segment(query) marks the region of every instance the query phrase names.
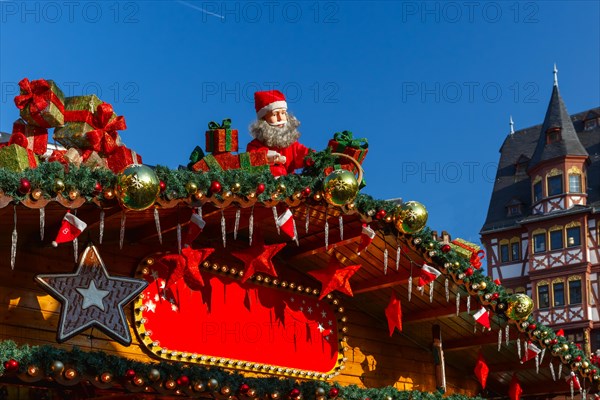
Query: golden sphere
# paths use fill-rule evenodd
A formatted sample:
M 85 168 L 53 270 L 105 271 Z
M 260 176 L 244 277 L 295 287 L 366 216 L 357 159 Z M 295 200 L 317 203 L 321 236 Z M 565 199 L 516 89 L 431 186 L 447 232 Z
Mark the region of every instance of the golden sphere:
M 277 190 L 281 193 L 286 192 L 286 188 L 287 189 L 285 184 L 281 183 L 278 186 Z
M 115 191 L 120 204 L 124 209 L 139 211 L 147 209 L 153 205 L 160 191 L 160 182 L 155 172 L 149 167 L 139 164 L 132 164 L 125 168 L 121 173 L 117 175 L 117 181 Z
M 42 197 L 43 193 L 43 192 L 41 189 L 37 188 L 31 192 L 31 198 L 34 200 L 38 200 Z
M 395 223 L 396 227 L 401 233 L 410 234 L 416 233 L 423 229 L 426 225 L 428 217 L 428 213 L 424 205 L 415 201 L 408 201 L 397 208 L 395 215 Z
M 333 170 L 325 179 L 323 185 L 324 198 L 330 205 L 337 206 L 343 206 L 353 202 L 357 195 L 359 190 L 358 182 L 354 174 L 346 170 Z
M 64 181 L 60 179 L 56 179 L 54 182 L 53 189 L 56 193 L 62 192 L 65 188 L 65 186 Z
M 80 193 L 79 190 L 75 189 L 71 189 L 69 192 L 68 196 L 70 200 L 75 200 L 79 197 Z
M 508 306 L 506 311 L 506 315 L 511 319 L 515 321 L 525 320 L 531 313 L 533 310 L 534 306 L 533 302 L 531 298 L 525 294 L 521 293 L 517 293 L 510 296 L 508 302 Z
M 112 381 L 113 377 L 111 373 L 107 372 L 105 372 L 100 376 L 100 380 L 105 383 L 108 383 Z
M 486 282 L 484 281 L 483 281 L 479 283 L 479 286 L 480 290 L 485 290 L 487 286 Z
M 189 182 L 185 184 L 185 188 L 188 194 L 190 195 L 195 194 L 198 190 L 198 186 L 193 182 Z
M 241 184 L 236 182 L 232 185 L 230 190 L 234 193 L 238 193 L 241 189 Z
M 105 199 L 110 200 L 114 198 L 114 192 L 113 190 L 109 188 L 110 189 L 106 189 L 103 194 Z
M 197 191 L 194 195 L 195 199 L 200 200 L 204 197 L 204 195 L 201 191 Z
M 76 377 L 77 373 L 74 369 L 70 368 L 71 369 L 67 369 L 64 374 L 65 378 L 69 379 L 70 380 Z

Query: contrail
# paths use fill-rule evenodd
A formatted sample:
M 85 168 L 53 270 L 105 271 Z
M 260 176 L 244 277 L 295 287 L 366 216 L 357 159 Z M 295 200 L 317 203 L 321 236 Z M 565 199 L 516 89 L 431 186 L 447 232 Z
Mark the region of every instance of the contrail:
M 194 5 L 182 0 L 177 0 L 177 2 L 183 5 L 209 15 L 217 17 L 222 19 L 226 18 L 224 16 L 208 11 L 200 7 Z

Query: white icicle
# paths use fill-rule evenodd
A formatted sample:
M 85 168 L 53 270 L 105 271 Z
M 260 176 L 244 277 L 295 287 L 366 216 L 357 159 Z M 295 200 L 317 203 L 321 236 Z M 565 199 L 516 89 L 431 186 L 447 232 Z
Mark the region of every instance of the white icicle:
M 510 338 L 509 330 L 510 330 L 508 323 L 505 328 L 505 344 L 508 346 Z
M 385 247 L 383 256 L 384 260 L 383 259 L 384 267 L 384 275 L 388 274 L 387 273 L 388 267 L 388 249 L 386 248 Z
M 102 244 L 103 238 L 104 229 L 105 221 L 105 214 L 104 210 L 101 210 L 100 212 L 99 231 L 99 244 Z
M 450 298 L 449 283 L 449 279 L 447 278 L 446 277 L 444 285 L 445 287 L 445 294 L 446 300 L 448 303 Z
M 73 244 L 74 258 L 76 264 L 78 260 L 78 238 L 76 237 L 73 241 Z M 76 216 L 77 214 L 77 210 L 75 210 L 73 214 Z
M 280 234 L 280 228 L 278 224 L 277 225 L 278 215 L 277 210 L 275 206 L 273 206 L 272 209 L 274 220 L 274 221 L 278 234 Z
M 417 289 L 422 297 L 424 294 L 424 286 L 417 286 Z
M 14 271 L 16 261 L 17 239 L 18 241 L 17 224 L 17 217 L 16 206 L 14 206 L 13 211 L 13 218 L 14 226 L 11 239 L 11 269 L 13 269 Z
M 123 247 L 124 238 L 125 232 L 126 214 L 125 211 L 122 211 L 121 219 L 120 224 L 120 235 L 119 244 L 121 250 Z
M 307 234 L 309 230 L 310 218 L 310 208 L 307 204 L 305 211 L 306 215 L 305 216 L 305 231 Z
M 159 241 L 159 242 L 162 246 L 163 241 L 162 236 L 161 226 L 160 223 L 158 207 L 157 209 L 155 206 L 154 211 L 154 216 L 155 224 Z
M 456 297 L 456 316 L 458 316 L 460 312 L 460 292 L 457 292 Z
M 474 327 L 473 332 L 476 333 L 477 333 L 477 324 L 478 323 L 474 322 L 474 326 L 472 327 Z
M 550 362 L 549 366 L 551 374 L 553 381 L 556 381 L 556 377 L 553 364 L 551 363 L 553 362 Z
M 536 370 L 536 374 L 540 374 L 539 373 L 540 357 L 539 354 L 536 354 L 535 359 Z
M 467 313 L 470 313 L 471 300 L 471 296 L 469 295 L 467 296 L 466 305 L 467 309 Z
M 249 244 L 250 246 L 252 245 L 254 226 L 254 206 L 252 206 L 251 211 L 251 213 L 249 219 Z
M 200 217 L 204 216 L 202 214 L 202 206 L 198 207 L 197 208 L 197 213 Z
M 396 260 L 396 264 L 395 266 L 397 272 L 399 270 L 401 255 L 401 247 L 399 246 L 397 247 Z
M 299 247 L 299 241 L 296 224 L 294 219 L 292 219 L 293 230 L 294 236 L 294 240 L 297 246 Z
M 574 399 L 574 385 L 573 378 L 571 378 L 569 382 L 570 387 L 571 399 L 572 400 Z
M 519 336 L 516 340 L 516 343 L 519 360 L 520 359 L 522 358 L 521 355 L 522 354 L 521 343 Z
M 543 348 L 541 352 L 540 351 L 539 360 L 540 365 L 543 361 L 545 355 L 546 349 L 547 348 Z
M 181 254 L 182 246 L 182 232 L 181 225 L 178 221 L 177 225 L 176 230 L 177 239 L 178 253 Z
M 586 400 L 586 391 L 585 389 L 581 389 L 582 400 Z
M 234 240 L 237 240 L 237 237 L 239 226 L 241 211 L 239 207 L 236 211 L 235 217 L 234 232 Z
M 325 248 L 328 249 L 329 243 L 329 226 L 327 218 L 325 220 L 324 232 L 325 242 Z
M 39 209 L 40 225 L 40 239 L 42 242 L 44 238 L 45 228 L 45 207 L 43 207 Z
M 434 302 L 433 301 L 434 289 L 434 281 L 432 281 L 431 283 L 430 281 L 429 295 L 430 303 Z
M 557 376 L 558 374 L 558 379 L 561 379 L 562 371 L 562 362 L 559 363 L 558 373 Z
M 413 285 L 413 279 L 412 274 L 408 279 L 408 299 L 409 303 L 411 301 Z
M 344 238 L 344 232 L 343 217 L 341 214 L 338 219 L 339 223 L 340 236 L 340 240 L 343 240 Z
M 221 210 L 221 231 L 223 247 L 225 248 L 226 246 L 226 223 L 223 210 Z
M 501 328 L 498 332 L 498 344 L 497 351 L 499 352 L 501 350 L 502 340 L 503 339 L 502 335 L 502 331 Z

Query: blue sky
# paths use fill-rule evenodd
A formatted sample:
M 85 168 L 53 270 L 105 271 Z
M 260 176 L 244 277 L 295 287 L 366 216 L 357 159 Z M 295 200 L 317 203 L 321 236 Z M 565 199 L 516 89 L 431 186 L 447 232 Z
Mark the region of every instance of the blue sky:
M 21 77 L 54 79 L 68 96 L 95 93 L 126 117 L 128 129 L 121 134 L 125 143 L 142 155 L 145 163 L 175 166 L 185 164 L 194 145 L 204 146 L 204 132 L 209 121 L 230 117 L 239 132 L 242 151 L 250 138 L 246 129 L 254 118 L 253 91 L 277 88 L 287 95 L 290 109 L 301 121 L 302 143 L 322 150 L 335 131 L 348 130 L 369 139 L 369 154 L 364 164 L 368 185 L 364 191 L 378 198 L 400 198 L 423 202 L 429 210 L 429 227 L 476 242 L 485 219 L 501 144 L 509 130 L 508 119 L 512 114 L 516 130 L 541 123 L 551 94 L 553 62 L 558 64 L 560 91 L 571 114 L 600 105 L 600 5 L 592 1 L 499 2 L 493 1 L 468 2 L 266 1 L 229 2 L 215 1 L 106 1 L 98 2 L 45 1 L 41 2 L 0 1 L 0 130 L 9 132 L 18 113 L 12 101 Z

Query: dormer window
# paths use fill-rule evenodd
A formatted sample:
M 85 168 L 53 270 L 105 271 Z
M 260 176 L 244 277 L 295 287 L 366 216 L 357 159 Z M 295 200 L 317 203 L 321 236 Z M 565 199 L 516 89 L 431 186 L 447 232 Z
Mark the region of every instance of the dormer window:
M 584 130 L 587 131 L 592 130 L 598 126 L 599 124 L 599 119 L 597 118 L 592 118 L 594 119 L 589 119 L 585 121 L 584 122 Z
M 562 175 L 554 175 L 556 176 L 551 176 L 547 178 L 548 190 L 548 196 L 553 196 L 558 195 L 563 193 Z
M 556 143 L 560 141 L 561 139 L 561 129 L 559 128 L 551 128 L 547 130 L 546 135 L 546 144 Z
M 508 216 L 517 216 L 522 214 L 520 205 L 514 205 L 508 207 Z
M 529 158 L 523 155 L 521 155 L 517 161 L 515 165 L 515 175 L 523 175 L 526 173 L 529 160 Z

